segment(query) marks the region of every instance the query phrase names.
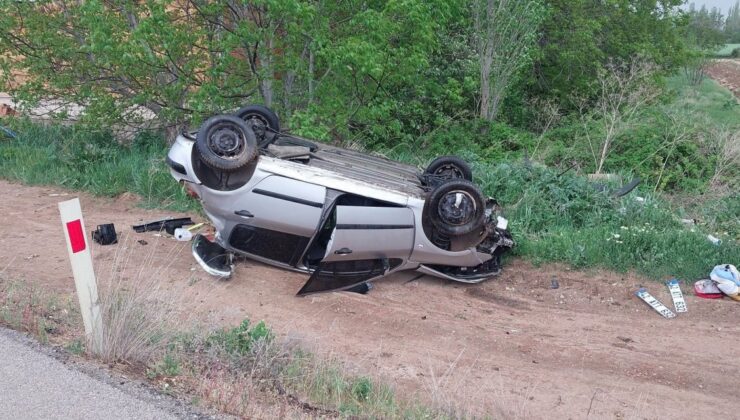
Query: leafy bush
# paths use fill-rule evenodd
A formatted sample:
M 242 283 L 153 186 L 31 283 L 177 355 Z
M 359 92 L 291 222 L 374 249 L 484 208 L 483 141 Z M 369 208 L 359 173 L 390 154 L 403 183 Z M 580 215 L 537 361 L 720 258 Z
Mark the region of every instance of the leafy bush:
M 526 150 L 532 148 L 535 142 L 534 136 L 530 133 L 512 127 L 504 123 L 488 122 L 481 120 L 473 120 L 462 122 L 456 122 L 413 141 L 389 146 L 381 145 L 374 148 L 399 159 L 411 160 L 419 156 L 419 151 L 423 150 L 423 160 L 428 160 L 432 157 L 453 154 L 468 157 L 475 157 L 484 161 L 495 162 L 510 159 L 516 159 L 522 156 Z
M 514 252 L 535 262 L 561 261 L 576 267 L 600 267 L 623 271 L 634 269 L 655 279 L 677 276 L 683 279 L 697 279 L 706 275 L 712 266 L 734 260 L 740 253 L 740 247 L 733 237 L 737 229 L 738 199 L 722 201 L 723 208 L 712 210 L 715 219 L 713 223 L 691 228 L 682 224 L 668 203 L 639 190 L 621 198 L 613 198 L 608 194 L 598 191 L 584 178 L 569 173 L 561 174 L 551 169 L 536 166 L 529 168 L 522 164 L 501 164 L 493 166 L 479 163 L 474 166 L 481 186 L 502 205 L 511 229 L 518 244 Z M 724 242 L 717 247 L 707 240 L 706 234 L 726 224 L 734 225 L 727 234 L 722 235 Z M 643 200 L 636 200 L 635 196 L 642 196 Z
M 211 347 L 216 346 L 222 347 L 228 354 L 235 355 L 244 355 L 249 353 L 255 343 L 261 341 L 268 341 L 272 340 L 273 336 L 270 330 L 263 321 L 250 328 L 250 323 L 248 319 L 244 319 L 240 325 L 229 330 L 223 329 L 217 331 L 211 334 L 206 340 L 206 344 Z

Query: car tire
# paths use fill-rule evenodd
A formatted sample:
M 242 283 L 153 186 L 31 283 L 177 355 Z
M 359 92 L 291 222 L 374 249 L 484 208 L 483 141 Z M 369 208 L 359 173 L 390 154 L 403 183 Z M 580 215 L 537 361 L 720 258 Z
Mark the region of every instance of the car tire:
M 218 115 L 210 118 L 202 124 L 197 134 L 195 145 L 202 161 L 213 169 L 225 172 L 231 172 L 238 171 L 256 158 L 258 154 L 257 140 L 254 133 L 241 118 L 230 115 Z
M 466 180 L 453 179 L 440 185 L 431 191 L 426 199 L 424 212 L 431 223 L 441 234 L 456 237 L 466 235 L 483 227 L 485 222 L 485 199 L 479 188 L 471 182 Z
M 234 115 L 246 122 L 248 126 L 255 132 L 260 147 L 266 147 L 275 137 L 269 133 L 279 133 L 280 129 L 279 119 L 276 113 L 269 108 L 261 105 L 249 105 L 238 110 Z
M 447 180 L 458 179 L 463 179 L 468 181 L 472 181 L 472 169 L 468 163 L 460 157 L 454 156 L 442 156 L 433 160 L 423 173 L 431 175 Z

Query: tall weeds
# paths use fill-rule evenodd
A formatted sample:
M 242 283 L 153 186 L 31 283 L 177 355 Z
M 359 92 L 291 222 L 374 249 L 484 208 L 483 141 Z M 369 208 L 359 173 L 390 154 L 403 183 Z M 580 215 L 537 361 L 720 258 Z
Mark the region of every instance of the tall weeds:
M 101 283 L 100 292 L 100 302 L 103 321 L 103 338 L 100 353 L 96 355 L 106 362 L 123 361 L 147 365 L 161 355 L 168 344 L 173 339 L 183 322 L 183 313 L 184 293 L 181 288 L 163 287 L 163 282 L 167 279 L 168 265 L 161 266 L 162 261 L 154 261 L 155 253 L 151 253 L 142 261 L 134 261 L 130 246 L 132 241 L 129 236 L 123 235 L 115 253 L 114 262 L 106 269 L 99 267 L 98 279 Z M 171 255 L 164 259 L 172 261 Z

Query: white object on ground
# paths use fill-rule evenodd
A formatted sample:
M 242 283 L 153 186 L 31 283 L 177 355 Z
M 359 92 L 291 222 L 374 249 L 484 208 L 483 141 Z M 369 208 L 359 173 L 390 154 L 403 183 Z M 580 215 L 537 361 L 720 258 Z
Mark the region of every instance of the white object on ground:
M 710 279 L 716 283 L 718 288 L 725 294 L 731 297 L 737 297 L 740 293 L 740 273 L 734 265 L 728 264 L 715 266 L 710 275 Z
M 708 236 L 707 234 L 707 239 L 715 245 L 719 245 L 721 242 L 722 241 L 718 238 L 710 234 Z
M 193 236 L 191 231 L 185 228 L 177 228 L 174 232 L 174 237 L 179 241 L 189 241 L 191 240 Z
M 90 250 L 85 233 L 86 232 L 82 216 L 80 203 L 78 197 L 74 199 L 58 203 L 63 228 L 69 256 L 71 264 L 86 335 L 91 343 L 93 352 L 98 352 L 101 348 L 103 335 L 101 311 L 98 296 L 97 287 Z
M 500 229 L 506 230 L 508 225 L 508 220 L 500 216 L 497 216 L 497 225 L 496 227 Z
M 687 312 L 687 308 L 686 303 L 681 290 L 677 279 L 672 279 L 666 283 L 672 298 L 676 312 L 679 313 Z
M 674 313 L 649 293 L 646 288 L 640 288 L 635 292 L 636 296 L 637 296 L 653 308 L 657 312 L 664 317 L 669 319 L 673 318 L 677 315 Z

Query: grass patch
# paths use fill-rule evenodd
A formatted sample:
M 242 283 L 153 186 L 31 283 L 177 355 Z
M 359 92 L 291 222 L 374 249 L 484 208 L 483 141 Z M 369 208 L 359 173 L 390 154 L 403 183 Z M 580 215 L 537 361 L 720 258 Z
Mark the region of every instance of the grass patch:
M 81 318 L 75 295 L 69 295 L 61 296 L 48 293 L 24 281 L 9 279 L 0 271 L 0 325 L 34 335 L 43 343 L 58 341 L 61 337 L 78 334 L 81 323 Z
M 697 86 L 690 85 L 685 75 L 679 74 L 666 79 L 666 87 L 676 96 L 671 106 L 684 111 L 695 118 L 706 118 L 710 124 L 730 127 L 740 127 L 740 104 L 730 91 L 720 85 L 715 81 L 707 77 Z
M 729 43 L 727 44 L 726 44 L 714 54 L 717 56 L 720 57 L 730 57 L 733 51 L 736 49 L 740 48 L 740 43 Z
M 86 191 L 96 195 L 113 197 L 128 191 L 140 195 L 144 207 L 160 207 L 177 211 L 194 210 L 198 205 L 186 196 L 178 184 L 174 182 L 164 161 L 167 151 L 167 145 L 161 137 L 151 133 L 141 133 L 128 145 L 119 144 L 109 133 L 91 131 L 71 126 L 37 124 L 24 119 L 2 120 L 18 134 L 17 138 L 0 137 L 0 172 L 3 178 L 22 182 L 31 185 L 56 185 L 72 189 Z
M 277 398 L 289 402 L 292 407 L 315 416 L 344 417 L 361 416 L 365 418 L 447 418 L 445 414 L 432 408 L 397 398 L 392 388 L 367 376 L 349 375 L 339 361 L 332 358 L 323 358 L 303 350 L 294 343 L 279 340 L 262 321 L 253 325 L 247 319 L 234 328 L 216 330 L 206 334 L 195 333 L 182 335 L 171 347 L 177 348 L 178 359 L 186 365 L 182 370 L 184 378 L 197 383 L 192 386 L 203 401 L 210 401 L 222 411 L 242 417 L 249 417 L 264 413 L 255 413 L 250 401 L 267 392 Z M 161 372 L 168 365 L 167 358 L 173 358 L 169 352 L 158 365 Z
M 576 268 L 601 267 L 619 271 L 635 270 L 654 279 L 662 279 L 675 276 L 688 281 L 705 277 L 714 265 L 735 261 L 740 252 L 737 240 L 740 236 L 739 215 L 740 198 L 730 196 L 721 200 L 725 207 L 718 211 L 698 204 L 692 209 L 695 213 L 702 209 L 715 214 L 714 218 L 694 217 L 704 221 L 700 225 L 688 227 L 680 221 L 679 213 L 666 201 L 657 196 L 637 190 L 622 198 L 614 198 L 597 190 L 584 178 L 568 174 L 561 175 L 553 170 L 537 166 L 530 168 L 523 165 L 500 164 L 496 166 L 478 165 L 476 172 L 485 191 L 494 196 L 502 203 L 518 245 L 514 252 L 536 262 L 564 261 Z M 717 247 L 706 239 L 708 232 L 719 236 L 724 242 Z M 692 214 L 681 214 L 688 218 Z

